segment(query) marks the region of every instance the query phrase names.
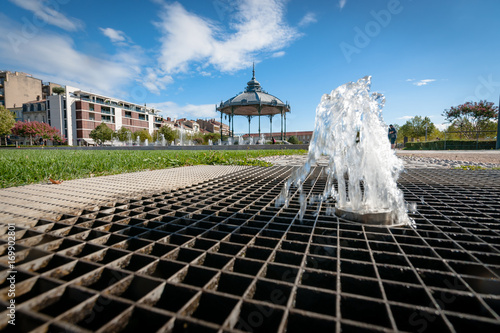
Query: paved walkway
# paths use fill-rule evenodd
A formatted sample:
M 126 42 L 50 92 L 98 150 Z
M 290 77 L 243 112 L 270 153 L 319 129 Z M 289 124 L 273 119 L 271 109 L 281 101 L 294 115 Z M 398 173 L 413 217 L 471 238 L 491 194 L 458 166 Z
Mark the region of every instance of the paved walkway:
M 173 190 L 205 181 L 232 173 L 247 167 L 243 166 L 202 166 L 195 166 L 140 172 L 67 181 L 60 184 L 37 184 L 0 189 L 0 221 L 4 223 L 14 223 L 32 226 L 40 219 L 57 220 L 64 214 L 73 214 L 85 209 L 91 209 L 98 206 L 108 205 L 124 198 L 131 198 L 157 192 Z

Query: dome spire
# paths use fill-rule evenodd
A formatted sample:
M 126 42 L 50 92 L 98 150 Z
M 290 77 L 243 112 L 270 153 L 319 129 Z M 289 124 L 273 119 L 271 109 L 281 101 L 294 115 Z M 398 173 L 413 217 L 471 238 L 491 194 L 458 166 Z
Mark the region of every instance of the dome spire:
M 262 90 L 260 84 L 255 78 L 255 63 L 253 63 L 252 78 L 247 84 L 247 86 L 245 90 L 245 92 L 261 92 Z

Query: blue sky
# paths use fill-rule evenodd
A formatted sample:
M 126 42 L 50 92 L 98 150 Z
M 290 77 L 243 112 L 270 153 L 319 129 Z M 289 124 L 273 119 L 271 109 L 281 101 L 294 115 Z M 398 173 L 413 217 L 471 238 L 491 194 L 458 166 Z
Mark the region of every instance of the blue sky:
M 69 85 L 133 102 L 155 106 L 163 110 L 163 116 L 197 118 L 221 117 L 214 112 L 215 104 L 232 97 L 243 90 L 251 77 L 252 63 L 256 63 L 256 77 L 266 91 L 291 104 L 292 112 L 288 117 L 287 131 L 313 130 L 315 109 L 322 95 L 349 81 L 354 81 L 366 75 L 372 75 L 372 91 L 381 92 L 387 97 L 383 115 L 387 123 L 403 124 L 414 115 L 427 116 L 437 125 L 444 123 L 443 110 L 467 101 L 485 99 L 497 104 L 500 93 L 500 20 L 500 0 L 288 0 L 185 0 L 174 2 L 163 0 L 2 0 L 0 10 L 0 69 L 26 72 L 44 80 Z M 248 121 L 235 118 L 235 132 L 248 132 Z M 269 131 L 269 120 L 262 117 L 262 131 Z M 280 122 L 277 116 L 273 122 L 273 131 L 279 131 Z M 255 118 L 252 122 L 252 132 L 256 132 L 258 123 Z

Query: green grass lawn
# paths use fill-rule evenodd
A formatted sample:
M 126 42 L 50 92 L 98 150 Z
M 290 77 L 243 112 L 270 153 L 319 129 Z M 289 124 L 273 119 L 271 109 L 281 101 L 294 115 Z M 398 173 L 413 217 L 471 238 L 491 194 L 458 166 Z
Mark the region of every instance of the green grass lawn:
M 269 164 L 254 158 L 275 155 L 282 155 L 305 154 L 306 150 L 258 150 L 236 151 L 184 151 L 100 150 L 56 150 L 48 149 L 42 150 L 8 149 L 0 151 L 0 188 L 10 187 L 35 183 L 46 182 L 51 178 L 57 180 L 65 180 L 148 170 L 152 170 L 191 165 L 246 165 L 269 166 Z

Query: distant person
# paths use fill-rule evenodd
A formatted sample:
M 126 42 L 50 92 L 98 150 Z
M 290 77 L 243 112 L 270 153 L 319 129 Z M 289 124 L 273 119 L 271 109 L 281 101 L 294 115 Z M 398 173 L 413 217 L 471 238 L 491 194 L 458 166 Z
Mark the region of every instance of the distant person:
M 272 144 L 275 144 L 276 142 L 273 136 L 272 138 Z
M 389 138 L 391 145 L 391 149 L 395 149 L 396 144 L 395 144 L 397 137 L 397 132 L 395 128 L 394 128 L 392 124 L 390 126 L 389 124 L 388 137 Z

